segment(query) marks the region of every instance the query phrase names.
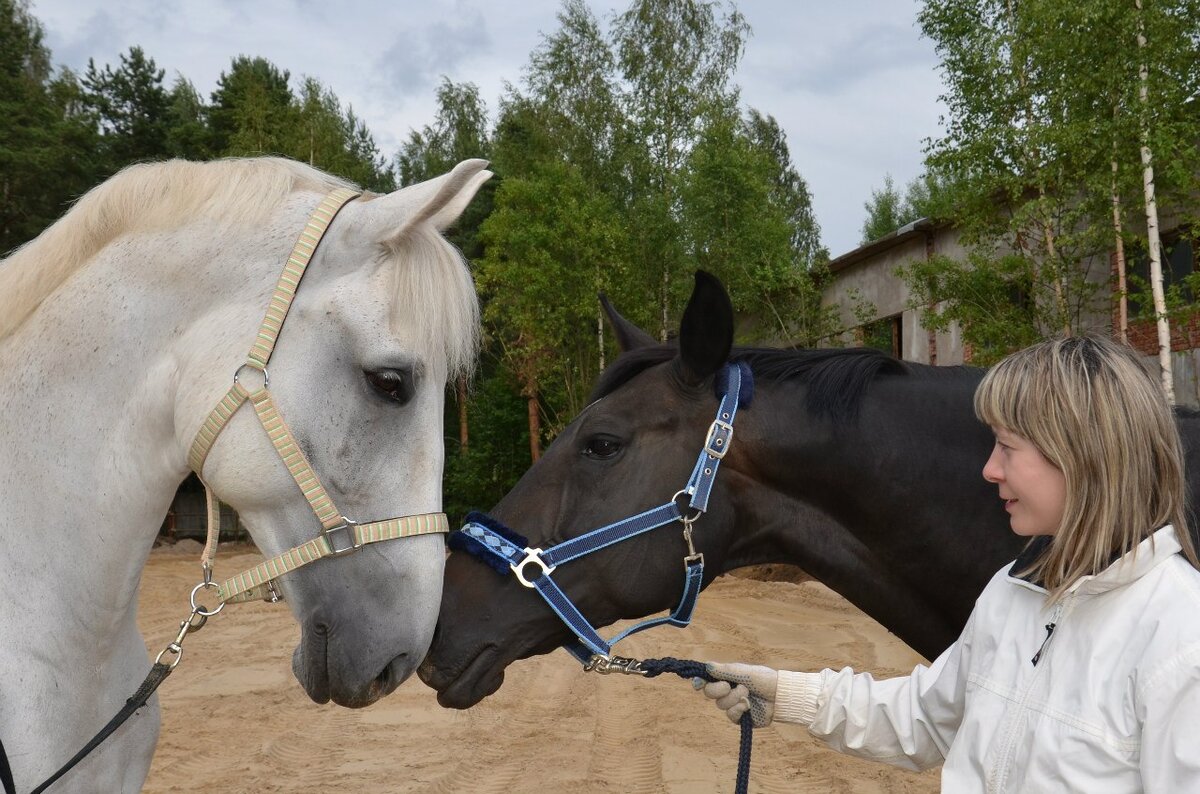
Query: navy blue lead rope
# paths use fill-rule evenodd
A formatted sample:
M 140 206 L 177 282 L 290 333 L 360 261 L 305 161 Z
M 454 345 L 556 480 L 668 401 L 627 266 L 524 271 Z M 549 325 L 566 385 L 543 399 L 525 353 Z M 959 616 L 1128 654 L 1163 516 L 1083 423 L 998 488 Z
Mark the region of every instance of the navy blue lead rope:
M 666 657 L 659 659 L 646 659 L 641 661 L 640 666 L 646 678 L 656 677 L 664 673 L 673 673 L 688 680 L 699 678 L 709 682 L 720 680 L 708 673 L 705 664 L 694 660 L 682 660 L 671 657 Z M 751 714 L 747 710 L 742 716 L 739 723 L 740 729 L 740 740 L 738 766 L 735 788 L 735 794 L 747 794 L 753 735 L 753 724 Z

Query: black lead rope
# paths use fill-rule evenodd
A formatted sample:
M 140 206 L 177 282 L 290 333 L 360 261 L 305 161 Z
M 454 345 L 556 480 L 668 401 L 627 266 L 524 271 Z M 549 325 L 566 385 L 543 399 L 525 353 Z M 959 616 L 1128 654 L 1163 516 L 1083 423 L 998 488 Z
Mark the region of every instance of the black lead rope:
M 646 678 L 656 677 L 664 673 L 673 673 L 688 680 L 699 678 L 709 682 L 720 680 L 709 673 L 704 663 L 692 660 L 682 660 L 670 657 L 641 660 L 640 667 Z M 753 724 L 751 715 L 748 710 L 742 716 L 739 723 L 740 729 L 740 740 L 738 766 L 735 787 L 735 794 L 746 794 L 748 790 L 748 783 L 751 757 Z
M 100 744 L 141 707 L 145 705 L 148 699 L 173 669 L 172 664 L 156 662 L 138 690 L 127 700 L 124 706 L 96 735 L 93 739 L 55 773 L 30 793 L 41 794 L 76 765 Z M 2 745 L 0 745 L 0 781 L 4 786 L 5 794 L 16 794 L 15 783 Z
M 7 756 L 1 741 L 0 744 L 0 782 L 3 786 L 5 794 L 16 794 L 14 779 L 9 764 Z

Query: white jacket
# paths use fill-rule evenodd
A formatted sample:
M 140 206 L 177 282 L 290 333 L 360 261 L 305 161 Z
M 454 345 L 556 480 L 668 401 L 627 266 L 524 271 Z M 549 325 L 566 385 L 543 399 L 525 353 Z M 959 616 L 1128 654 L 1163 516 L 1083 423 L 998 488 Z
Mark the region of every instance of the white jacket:
M 1035 794 L 1042 792 L 1146 792 L 1150 794 L 1200 794 L 1200 574 L 1182 556 L 1173 528 L 1168 525 L 1140 543 L 1132 563 L 1127 555 L 1102 572 L 1078 581 L 1054 608 L 1046 608 L 1046 590 L 1010 575 L 1008 566 L 996 574 L 980 596 L 960 638 L 929 666 L 918 666 L 910 676 L 879 681 L 851 670 L 780 674 L 774 719 L 807 724 L 812 733 L 840 751 L 913 769 L 942 765 L 942 791 Z

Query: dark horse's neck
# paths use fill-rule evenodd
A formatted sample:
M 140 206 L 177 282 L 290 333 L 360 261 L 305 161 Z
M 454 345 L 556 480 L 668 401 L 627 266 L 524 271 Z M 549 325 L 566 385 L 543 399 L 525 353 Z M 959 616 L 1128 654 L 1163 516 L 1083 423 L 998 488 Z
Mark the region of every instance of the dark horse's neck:
M 784 372 L 758 360 L 754 406 L 740 416 L 737 443 L 753 463 L 736 474 L 737 528 L 728 567 L 766 561 L 796 563 L 865 611 L 930 659 L 956 638 L 977 596 L 992 574 L 1018 553 L 1022 541 L 1011 532 L 995 488 L 980 475 L 992 443 L 991 432 L 974 417 L 971 399 L 981 371 L 907 366 L 865 354 L 839 351 L 808 369 Z M 822 373 L 820 367 L 848 369 L 839 376 Z

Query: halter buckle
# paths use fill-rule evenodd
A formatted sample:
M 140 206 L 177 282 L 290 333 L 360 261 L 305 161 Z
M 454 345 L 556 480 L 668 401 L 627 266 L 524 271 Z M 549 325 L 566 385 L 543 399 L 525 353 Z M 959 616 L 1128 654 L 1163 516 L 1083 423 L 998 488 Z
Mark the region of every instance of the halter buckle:
M 357 523 L 343 516 L 341 524 L 327 529 L 323 527 L 320 534 L 326 541 L 330 555 L 339 556 L 351 553 L 361 548 L 362 544 L 359 540 L 354 530 Z M 346 531 L 350 545 L 339 548 L 335 545 L 333 534 L 340 531 Z
M 719 460 L 724 458 L 732 440 L 734 428 L 731 423 L 722 420 L 718 418 L 713 421 L 707 432 L 703 450 L 711 457 Z
M 510 567 L 522 585 L 528 588 L 535 588 L 536 584 L 526 579 L 524 575 L 524 569 L 526 565 L 533 563 L 540 567 L 541 571 L 544 576 L 549 576 L 557 567 L 552 565 L 549 566 L 541 559 L 542 549 L 525 547 L 526 557 L 514 565 L 510 563 Z

